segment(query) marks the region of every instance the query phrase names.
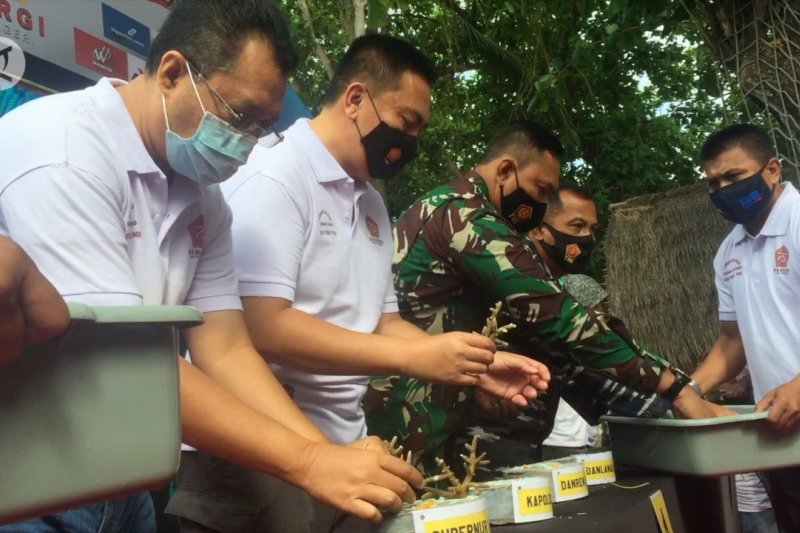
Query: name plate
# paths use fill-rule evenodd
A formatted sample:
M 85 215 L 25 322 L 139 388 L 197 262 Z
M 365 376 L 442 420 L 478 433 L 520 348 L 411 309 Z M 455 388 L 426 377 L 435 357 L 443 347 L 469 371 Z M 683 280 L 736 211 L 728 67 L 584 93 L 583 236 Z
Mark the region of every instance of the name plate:
M 543 476 L 516 479 L 511 482 L 511 495 L 513 502 L 515 523 L 524 523 L 545 520 L 553 518 L 553 500 L 552 479 Z
M 553 486 L 554 502 L 560 502 L 569 501 L 582 498 L 588 496 L 588 485 L 585 472 L 584 465 L 580 463 L 575 464 L 560 466 L 552 470 L 551 474 L 553 482 Z
M 412 512 L 415 533 L 490 533 L 489 515 L 483 498 L 478 497 L 466 501 L 423 509 L 419 509 Z
M 616 482 L 615 467 L 611 450 L 595 453 L 578 455 L 577 459 L 583 463 L 588 484 L 591 486 Z

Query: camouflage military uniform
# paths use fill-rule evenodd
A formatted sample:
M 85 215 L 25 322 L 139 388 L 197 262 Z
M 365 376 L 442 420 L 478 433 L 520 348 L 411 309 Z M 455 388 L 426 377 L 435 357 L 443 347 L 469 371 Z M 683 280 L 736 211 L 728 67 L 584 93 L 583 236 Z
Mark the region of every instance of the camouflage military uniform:
M 431 333 L 454 331 L 480 331 L 492 306 L 502 299 L 504 312 L 499 324 L 513 322 L 518 326 L 507 335 L 513 351 L 530 355 L 549 364 L 551 368 L 582 367 L 601 369 L 641 390 L 653 391 L 658 378 L 637 353 L 637 349 L 622 328 L 612 329 L 606 315 L 583 307 L 550 278 L 523 240 L 489 202 L 487 185 L 475 172 L 439 187 L 416 201 L 399 219 L 394 230 L 395 252 L 393 262 L 395 287 L 403 317 Z M 387 439 L 398 436 L 406 449 L 414 452 L 415 462 L 429 471 L 433 466 L 433 457 L 443 456 L 444 447 L 461 421 L 472 394 L 472 388 L 436 385 L 407 377 L 379 376 L 373 378 L 364 401 L 369 432 Z M 646 414 L 647 405 L 635 414 Z

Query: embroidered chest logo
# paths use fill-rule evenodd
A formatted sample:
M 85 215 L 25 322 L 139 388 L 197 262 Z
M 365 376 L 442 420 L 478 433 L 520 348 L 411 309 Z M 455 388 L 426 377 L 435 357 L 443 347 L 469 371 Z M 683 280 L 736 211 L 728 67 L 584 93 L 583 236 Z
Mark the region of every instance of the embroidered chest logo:
M 320 235 L 325 236 L 336 236 L 336 231 L 332 219 L 331 215 L 324 209 L 320 211 L 318 216 L 319 230 Z
M 125 236 L 126 240 L 130 240 L 140 238 L 142 237 L 142 232 L 138 228 L 138 224 L 133 202 L 130 206 L 129 211 L 128 218 L 126 222 L 126 231 Z
M 205 242 L 205 233 L 204 216 L 200 215 L 186 227 L 188 231 L 191 239 L 191 247 L 189 250 L 189 256 L 193 258 L 197 258 L 201 255 Z
M 786 245 L 782 245 L 777 248 L 774 254 L 775 264 L 774 272 L 778 274 L 789 274 L 789 263 L 790 257 L 789 250 Z
M 380 238 L 380 234 L 379 225 L 368 214 L 365 218 L 365 222 L 368 232 L 370 236 L 370 242 L 377 245 L 382 246 L 383 242 Z
M 729 258 L 725 263 L 723 269 L 723 278 L 725 282 L 730 281 L 736 277 L 742 276 L 742 266 L 740 260 L 737 258 Z

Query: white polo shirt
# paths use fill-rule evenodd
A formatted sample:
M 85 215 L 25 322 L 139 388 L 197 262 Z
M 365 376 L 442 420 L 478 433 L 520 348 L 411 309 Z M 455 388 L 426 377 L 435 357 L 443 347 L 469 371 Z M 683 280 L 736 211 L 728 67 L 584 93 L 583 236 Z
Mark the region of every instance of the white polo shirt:
M 719 320 L 724 321 L 736 321 L 741 334 L 756 402 L 772 389 L 794 378 L 800 371 L 800 195 L 791 183 L 784 183 L 784 190 L 774 206 L 760 233 L 755 236 L 749 235 L 742 225 L 737 225 L 721 244 L 714 261 L 716 283 L 719 300 Z
M 174 175 L 171 185 L 149 155 L 115 86 L 124 81 L 104 79 L 86 90 L 49 96 L 29 102 L 0 119 L 0 235 L 8 236 L 22 246 L 65 299 L 95 305 L 188 304 L 205 311 L 240 309 L 230 236 L 231 213 L 217 187 L 202 187 L 182 176 Z
M 239 290 L 242 297 L 277 297 L 291 301 L 293 307 L 344 328 L 365 333 L 374 332 L 382 313 L 398 311 L 391 274 L 392 235 L 387 211 L 380 196 L 371 185 L 350 178 L 310 128 L 308 120 L 300 119 L 285 132 L 285 141 L 270 149 L 257 146 L 246 165 L 221 187 L 234 213 L 233 231 L 235 260 L 239 279 Z M 351 442 L 366 435 L 366 424 L 360 403 L 368 382 L 367 376 L 317 375 L 287 366 L 272 365 L 274 371 L 298 405 L 335 443 Z

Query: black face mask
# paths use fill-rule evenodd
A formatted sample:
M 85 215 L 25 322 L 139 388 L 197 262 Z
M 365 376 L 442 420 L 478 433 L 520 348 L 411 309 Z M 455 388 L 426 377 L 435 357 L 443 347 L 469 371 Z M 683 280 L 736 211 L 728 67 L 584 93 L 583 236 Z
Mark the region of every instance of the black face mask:
M 417 150 L 417 137 L 390 126 L 381 119 L 369 92 L 366 92 L 379 120 L 379 124 L 366 135 L 362 135 L 357 123 L 354 120 L 367 156 L 367 168 L 371 178 L 388 180 L 395 176 L 402 168 L 416 156 Z
M 760 171 L 749 177 L 733 183 L 710 193 L 711 202 L 726 219 L 738 224 L 747 224 L 756 218 L 768 204 L 772 194 L 772 190 L 763 178 L 762 174 L 764 166 Z
M 591 255 L 595 245 L 595 239 L 593 235 L 578 236 L 570 235 L 555 229 L 549 224 L 543 223 L 554 238 L 555 244 L 551 245 L 543 240 L 539 242 L 543 249 L 552 260 L 568 273 L 575 274 L 586 272 Z
M 520 187 L 516 169 L 514 169 L 517 187 L 512 193 L 507 196 L 501 196 L 501 207 L 500 211 L 502 216 L 511 224 L 518 233 L 525 235 L 532 229 L 540 225 L 544 217 L 547 206 L 547 202 L 540 202 L 534 199 Z M 502 185 L 500 187 L 501 195 L 503 194 Z

